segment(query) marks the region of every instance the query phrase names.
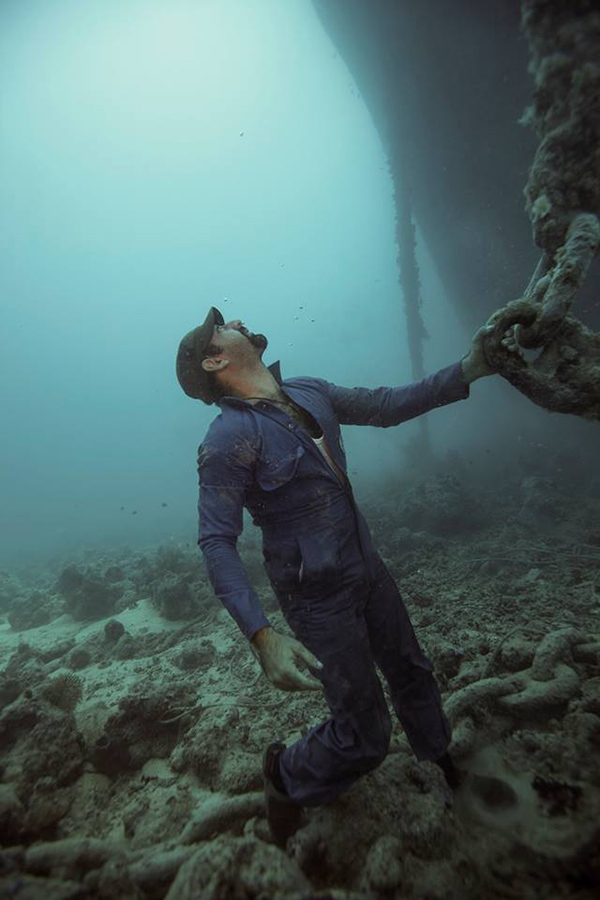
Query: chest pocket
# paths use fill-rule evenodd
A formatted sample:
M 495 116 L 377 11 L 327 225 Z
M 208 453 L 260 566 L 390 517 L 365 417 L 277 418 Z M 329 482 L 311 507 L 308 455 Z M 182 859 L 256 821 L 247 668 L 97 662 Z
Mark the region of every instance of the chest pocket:
M 286 451 L 281 451 L 268 457 L 261 457 L 257 463 L 255 475 L 257 482 L 262 490 L 272 491 L 286 484 L 295 476 L 300 460 L 306 451 L 299 445 Z

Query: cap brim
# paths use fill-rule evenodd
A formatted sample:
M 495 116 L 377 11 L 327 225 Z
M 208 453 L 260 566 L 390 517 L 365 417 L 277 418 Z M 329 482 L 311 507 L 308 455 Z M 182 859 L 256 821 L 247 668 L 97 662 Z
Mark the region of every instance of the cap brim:
M 194 329 L 194 348 L 199 364 L 202 359 L 207 349 L 211 342 L 215 326 L 224 324 L 224 320 L 222 315 L 216 307 L 211 307 L 203 324 Z
M 213 337 L 215 326 L 224 324 L 223 316 L 217 308 L 211 307 L 204 322 L 184 336 L 179 347 L 176 363 L 176 374 L 182 388 L 187 395 L 196 399 L 200 399 L 207 403 L 213 402 L 208 374 L 202 369 L 202 362 L 211 343 Z

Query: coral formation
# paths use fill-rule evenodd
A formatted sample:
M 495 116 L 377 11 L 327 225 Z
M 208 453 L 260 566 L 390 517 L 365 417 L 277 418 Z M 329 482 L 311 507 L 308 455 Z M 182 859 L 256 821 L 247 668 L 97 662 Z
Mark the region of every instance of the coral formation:
M 425 531 L 437 536 L 444 536 L 458 532 L 463 533 L 473 532 L 482 526 L 486 518 L 485 510 L 481 503 L 457 476 L 445 474 L 440 474 L 426 480 L 420 481 L 403 497 L 400 519 L 403 523 L 402 529 L 404 540 L 408 538 L 405 529 L 410 529 L 413 533 Z
M 135 657 L 138 650 L 137 644 L 134 638 L 125 632 L 117 640 L 114 645 L 114 657 L 121 660 L 131 659 Z
M 180 772 L 192 771 L 203 784 L 213 789 L 218 786 L 218 777 L 226 757 L 226 748 L 231 747 L 236 729 L 240 719 L 239 711 L 234 708 L 221 710 L 206 719 L 200 714 L 173 751 L 170 762 L 174 770 Z
M 170 620 L 191 618 L 198 614 L 199 608 L 194 596 L 188 577 L 171 573 L 167 573 L 152 583 L 152 600 L 163 617 Z
M 41 693 L 44 699 L 56 707 L 66 712 L 73 711 L 81 699 L 83 691 L 83 684 L 82 679 L 72 673 L 65 673 L 50 680 L 43 688 Z
M 80 670 L 85 668 L 91 663 L 91 655 L 89 650 L 84 647 L 75 647 L 68 655 L 66 662 L 68 667 L 74 670 Z
M 70 788 L 82 772 L 85 749 L 83 740 L 77 729 L 72 715 L 53 706 L 22 695 L 0 713 L 0 744 L 3 749 L 3 782 L 9 790 L 4 796 L 8 811 L 3 819 L 5 829 L 14 829 L 4 838 L 7 843 L 18 843 L 25 838 L 29 840 L 52 833 L 70 807 Z M 18 801 L 11 800 L 13 790 Z
M 0 610 L 8 610 L 15 599 L 22 596 L 27 591 L 18 579 L 12 574 L 6 571 L 0 571 Z
M 65 610 L 70 613 L 78 620 L 86 620 L 102 618 L 109 615 L 113 612 L 116 601 L 123 595 L 123 587 L 119 585 L 106 580 L 99 572 L 94 571 L 89 567 L 83 569 L 77 566 L 73 565 L 65 568 L 60 575 L 57 582 L 57 589 L 65 599 Z
M 104 627 L 104 632 L 105 638 L 108 642 L 113 643 L 117 642 L 125 632 L 125 627 L 119 620 L 112 619 L 106 623 Z
M 189 703 L 191 699 L 189 686 L 173 683 L 163 682 L 159 684 L 137 684 L 135 690 L 118 701 L 119 711 L 107 719 L 103 737 L 107 741 L 106 752 L 115 754 L 114 747 L 126 747 L 128 752 L 122 754 L 123 768 L 127 768 L 125 761 L 133 767 L 141 767 L 150 758 L 167 758 L 173 749 L 178 737 L 178 722 L 168 723 L 174 706 L 178 704 Z
M 185 671 L 190 671 L 207 668 L 213 663 L 216 655 L 216 651 L 213 643 L 208 640 L 201 640 L 199 641 L 190 641 L 186 642 L 182 645 L 180 650 L 173 660 L 178 667 Z
M 52 611 L 47 602 L 46 596 L 41 591 L 34 591 L 26 597 L 21 596 L 13 600 L 10 604 L 8 615 L 8 620 L 12 627 L 16 631 L 22 631 L 34 628 L 48 623 L 53 618 Z
M 181 619 L 190 620 L 202 613 L 205 607 L 213 604 L 213 599 L 205 583 L 200 576 L 197 554 L 176 545 L 159 547 L 154 554 L 144 556 L 138 560 L 136 573 L 132 576 L 138 596 L 144 595 L 149 596 L 160 614 L 165 618 L 171 620 Z
M 250 819 L 263 813 L 264 799 L 261 792 L 220 799 L 218 795 L 212 795 L 192 817 L 183 831 L 180 838 L 183 844 L 192 844 L 204 840 L 208 840 L 226 831 L 230 831 L 238 824 L 240 828 Z
M 209 900 L 220 900 L 223 896 L 258 897 L 299 897 L 310 889 L 309 882 L 287 856 L 275 847 L 269 846 L 251 837 L 224 840 L 220 837 L 209 845 L 197 849 L 193 856 L 182 866 L 166 896 L 166 900 L 192 900 L 200 896 Z
M 118 736 L 111 737 L 103 733 L 96 741 L 90 752 L 89 758 L 96 771 L 109 776 L 115 776 L 135 767 L 131 758 L 126 740 Z
M 125 578 L 125 573 L 122 567 L 118 565 L 110 565 L 104 572 L 104 579 L 110 582 L 123 581 Z

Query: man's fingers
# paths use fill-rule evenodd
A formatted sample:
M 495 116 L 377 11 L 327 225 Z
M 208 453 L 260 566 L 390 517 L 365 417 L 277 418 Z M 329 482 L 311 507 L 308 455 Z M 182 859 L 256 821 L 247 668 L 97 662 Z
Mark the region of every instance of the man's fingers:
M 518 354 L 521 357 L 523 354 L 518 342 L 518 324 L 506 329 L 502 338 L 501 341 L 502 346 L 506 348 L 509 352 Z
M 321 662 L 309 651 L 305 647 L 298 651 L 297 656 L 304 664 L 316 670 L 321 670 L 323 667 Z
M 295 690 L 323 690 L 323 684 L 315 677 L 297 670 L 293 675 L 294 680 Z
M 311 690 L 322 690 L 323 686 L 320 680 L 310 671 L 306 671 L 307 666 L 318 675 L 322 668 L 321 662 L 297 639 L 282 635 L 273 645 L 267 645 L 264 651 L 260 656 L 261 665 L 266 676 L 276 688 L 286 691 Z
M 308 666 L 318 672 L 322 669 L 322 663 L 300 642 L 295 640 L 293 649 L 294 653 L 293 666 L 293 671 L 289 672 L 288 678 L 293 681 L 294 685 L 293 690 L 323 690 L 323 685 L 319 679 L 309 672 L 303 671 L 304 666 Z
M 516 354 L 520 356 L 524 356 L 522 350 L 516 341 L 508 339 L 504 339 L 501 343 L 509 352 Z
M 281 690 L 291 692 L 303 690 L 323 690 L 323 685 L 319 680 L 309 674 L 301 672 L 298 668 L 288 670 L 278 678 L 272 680 L 273 685 Z
M 323 689 L 323 685 L 320 680 L 314 676 L 309 672 L 303 672 L 298 668 L 298 664 L 310 667 L 319 673 L 323 667 L 320 661 L 302 644 L 298 643 L 296 647 L 296 669 L 294 676 L 298 684 L 298 689 L 303 690 L 314 690 Z
M 296 660 L 301 660 L 306 665 L 318 670 L 322 669 L 322 664 L 315 655 L 299 641 L 294 640 L 293 650 Z

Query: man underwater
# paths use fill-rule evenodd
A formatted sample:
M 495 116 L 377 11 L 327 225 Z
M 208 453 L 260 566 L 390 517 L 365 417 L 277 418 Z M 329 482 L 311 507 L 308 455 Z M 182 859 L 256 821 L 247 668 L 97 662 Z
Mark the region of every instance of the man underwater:
M 317 378 L 302 377 L 281 381 L 278 362 L 268 368 L 261 360 L 268 343 L 266 336 L 249 332 L 240 320 L 226 322 L 214 306 L 204 321 L 181 340 L 177 357 L 177 377 L 185 393 L 208 404 L 217 403 L 222 411 L 212 423 L 199 450 L 199 542 L 214 591 L 250 643 L 268 680 L 281 691 L 322 690 L 332 715 L 289 746 L 274 742 L 266 748 L 263 763 L 267 816 L 274 840 L 282 847 L 303 821 L 303 808 L 331 802 L 362 775 L 380 765 L 387 753 L 393 725 L 375 665 L 389 685 L 393 706 L 416 758 L 436 762 L 453 790 L 461 779 L 448 752 L 451 733 L 429 659 L 423 654 L 395 582 L 372 544 L 367 523 L 357 507 L 347 473 L 340 425 L 392 426 L 469 396 L 470 382 L 493 373 L 483 353 L 484 326 L 475 334 L 469 353 L 461 360 L 416 383 L 398 387 L 344 388 Z M 277 632 L 270 624 L 247 577 L 235 544 L 242 530 L 244 506 L 262 531 L 265 567 L 284 616 L 296 638 Z M 513 329 L 502 340 L 511 352 L 520 352 Z

